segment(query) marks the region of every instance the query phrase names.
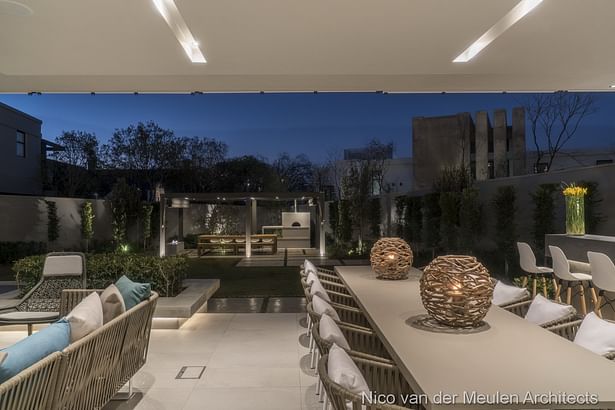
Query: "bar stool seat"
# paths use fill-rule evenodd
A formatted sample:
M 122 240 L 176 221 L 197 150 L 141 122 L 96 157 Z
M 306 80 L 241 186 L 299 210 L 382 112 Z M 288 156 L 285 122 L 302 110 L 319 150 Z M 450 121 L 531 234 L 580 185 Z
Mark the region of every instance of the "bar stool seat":
M 599 317 L 602 317 L 601 308 L 607 304 L 613 307 L 613 300 L 609 299 L 605 294 L 607 292 L 615 293 L 615 265 L 609 256 L 603 253 L 592 252 L 588 252 L 588 257 L 590 264 L 594 286 L 598 289 L 598 294 L 596 304 L 594 310 Z
M 528 244 L 524 242 L 518 242 L 517 246 L 519 253 L 521 269 L 529 274 L 524 279 L 522 284 L 524 288 L 528 283 L 528 277 L 532 277 L 532 292 L 531 294 L 532 298 L 536 296 L 537 290 L 537 281 L 540 276 L 542 286 L 543 296 L 548 297 L 548 292 L 546 280 L 546 276 L 553 276 L 553 269 L 548 267 L 541 266 L 537 266 L 536 258 L 534 252 Z M 554 278 L 552 277 L 554 287 L 558 287 Z
M 574 272 L 570 272 L 570 263 L 561 249 L 555 246 L 549 246 L 549 250 L 553 261 L 554 273 L 558 280 L 556 292 L 556 300 L 561 301 L 560 296 L 563 284 L 566 284 L 567 291 L 566 300 L 566 304 L 571 304 L 573 286 L 578 287 L 578 292 L 582 314 L 584 317 L 587 313 L 587 307 L 585 297 L 585 293 L 584 282 L 586 282 L 590 290 L 593 303 L 596 307 L 598 300 L 592 281 L 593 278 L 591 274 Z
M 592 281 L 593 277 L 591 274 L 581 273 L 577 273 L 571 272 L 570 274 L 575 278 L 580 281 Z

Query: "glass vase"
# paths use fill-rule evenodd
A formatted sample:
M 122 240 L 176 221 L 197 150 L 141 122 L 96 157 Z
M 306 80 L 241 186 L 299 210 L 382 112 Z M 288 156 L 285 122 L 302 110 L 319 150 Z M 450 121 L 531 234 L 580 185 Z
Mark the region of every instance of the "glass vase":
M 566 196 L 566 233 L 569 235 L 585 235 L 585 223 L 584 200 L 584 196 Z

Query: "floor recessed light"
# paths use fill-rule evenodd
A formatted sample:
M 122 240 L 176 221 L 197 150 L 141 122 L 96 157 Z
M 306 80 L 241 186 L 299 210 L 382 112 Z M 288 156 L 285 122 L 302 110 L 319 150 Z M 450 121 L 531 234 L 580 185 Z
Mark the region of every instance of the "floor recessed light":
M 486 47 L 497 38 L 540 4 L 544 0 L 521 0 L 518 4 L 488 30 L 457 57 L 452 62 L 467 62 L 477 55 Z
M 199 42 L 195 40 L 191 32 L 173 0 L 153 0 L 153 2 L 159 12 L 174 34 L 188 56 L 193 63 L 206 63 L 206 60 L 202 52 L 199 47 Z

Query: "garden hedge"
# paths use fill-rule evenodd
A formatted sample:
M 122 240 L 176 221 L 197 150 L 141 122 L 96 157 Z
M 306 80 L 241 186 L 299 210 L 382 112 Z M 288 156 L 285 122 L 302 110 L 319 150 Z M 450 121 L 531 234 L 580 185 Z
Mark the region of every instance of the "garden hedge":
M 134 254 L 105 253 L 107 254 L 89 254 L 86 259 L 87 279 L 87 287 L 93 289 L 106 287 L 124 274 L 133 281 L 151 283 L 153 289 L 162 296 L 174 296 L 181 291 L 182 283 L 187 271 L 187 260 L 183 257 L 171 257 L 161 258 L 153 256 Z M 13 269 L 16 273 L 16 280 L 22 293 L 26 292 L 40 280 L 45 256 L 41 255 L 27 257 L 19 260 L 13 265 Z

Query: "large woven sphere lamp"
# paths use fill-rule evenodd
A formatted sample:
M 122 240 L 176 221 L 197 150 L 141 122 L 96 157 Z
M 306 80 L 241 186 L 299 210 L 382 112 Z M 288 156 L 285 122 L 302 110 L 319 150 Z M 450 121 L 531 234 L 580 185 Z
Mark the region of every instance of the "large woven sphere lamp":
M 413 262 L 413 253 L 411 248 L 403 239 L 394 237 L 385 237 L 377 241 L 371 249 L 370 258 L 372 268 L 376 274 L 378 279 L 395 280 L 406 279 Z
M 484 324 L 483 320 L 490 307 L 493 294 L 493 284 L 488 271 L 475 257 L 459 255 L 438 256 L 427 266 L 420 281 L 420 292 L 423 305 L 431 317 L 441 324 L 456 328 L 475 328 Z

